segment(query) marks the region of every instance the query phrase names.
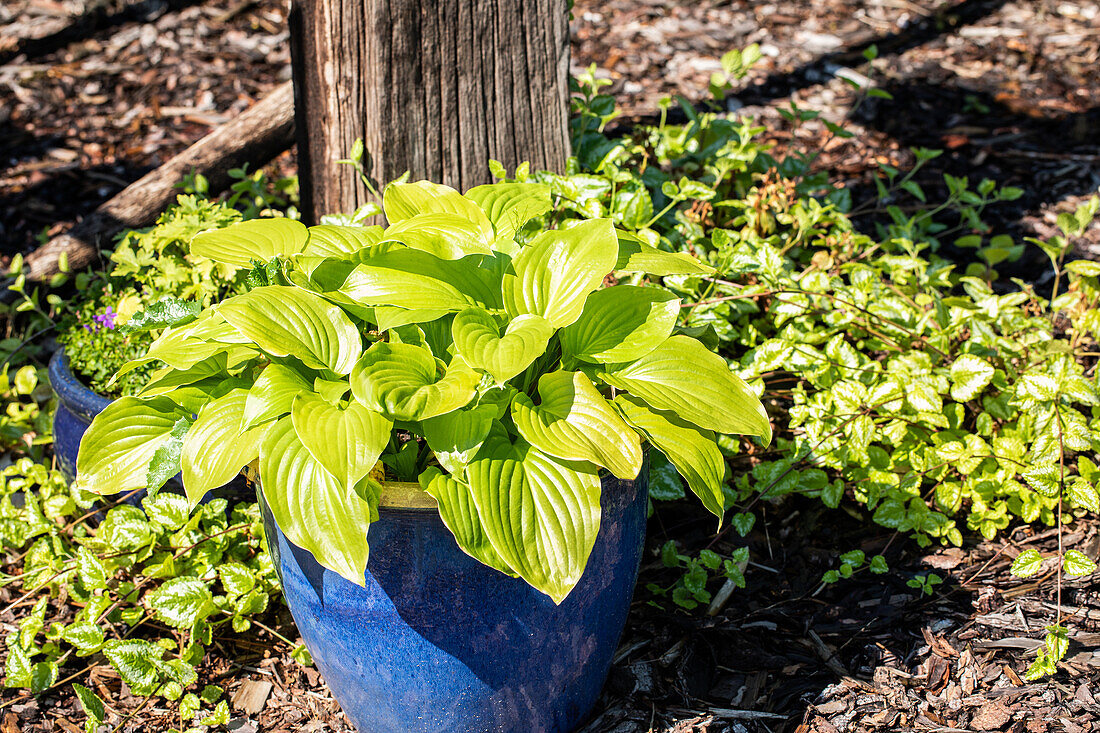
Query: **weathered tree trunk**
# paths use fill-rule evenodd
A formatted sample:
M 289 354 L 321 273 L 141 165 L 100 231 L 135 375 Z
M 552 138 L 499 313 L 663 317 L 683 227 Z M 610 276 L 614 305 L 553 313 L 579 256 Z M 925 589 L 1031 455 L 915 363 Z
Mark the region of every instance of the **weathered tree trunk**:
M 221 191 L 231 183 L 228 171 L 247 163 L 254 167 L 265 163 L 291 146 L 294 138 L 293 95 L 291 82 L 278 87 L 262 100 L 236 118 L 219 127 L 158 168 L 143 177 L 103 204 L 68 232 L 57 236 L 26 257 L 27 275 L 30 280 L 46 280 L 58 272 L 58 260 L 62 253 L 66 255 L 70 269 L 76 271 L 94 262 L 102 244 L 124 229 L 148 226 L 173 202 L 179 191 L 175 186 L 192 170 L 202 173 L 209 181 L 211 192 Z
M 566 0 L 292 0 L 291 33 L 303 213 L 315 220 L 325 213 L 350 212 L 368 201 L 368 192 L 353 167 L 335 162 L 348 156 L 357 137 L 364 139 L 366 172 L 372 181 L 382 184 L 409 170 L 413 179 L 425 178 L 463 190 L 490 181 L 488 159 L 497 159 L 510 169 L 526 159 L 535 168 L 560 168 L 569 154 L 567 118 L 569 49 Z

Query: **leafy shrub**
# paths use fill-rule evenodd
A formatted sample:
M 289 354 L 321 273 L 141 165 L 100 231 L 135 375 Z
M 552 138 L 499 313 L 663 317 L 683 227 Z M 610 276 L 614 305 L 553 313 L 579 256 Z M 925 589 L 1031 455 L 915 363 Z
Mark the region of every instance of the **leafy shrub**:
M 197 679 L 195 670 L 217 630 L 225 625 L 239 632 L 248 628 L 278 592 L 277 578 L 269 555 L 260 550 L 264 531 L 256 503 L 238 503 L 228 512 L 226 499 L 214 499 L 192 515 L 185 497 L 164 493 L 143 499 L 141 508 L 124 503 L 105 511 L 95 531 L 85 521 L 92 511 L 93 495 L 69 487 L 61 474 L 23 457 L 0 473 L 0 540 L 5 550 L 22 552 L 22 573 L 2 582 L 20 584 L 26 598 L 36 600 L 6 639 L 5 685 L 40 693 L 57 685 L 60 666 L 74 658 L 109 663 L 136 695 L 158 694 L 198 712 L 200 696 L 183 691 Z M 215 709 L 202 719 L 211 725 L 228 721 L 228 708 L 216 689 L 207 688 L 200 697 Z M 77 693 L 88 715 L 91 732 L 103 718 L 103 704 L 93 692 L 77 687 Z M 155 639 L 141 638 L 154 622 L 169 627 L 170 635 L 154 631 Z M 49 601 L 63 597 L 61 605 Z M 301 648 L 294 654 L 305 659 Z
M 600 469 L 631 481 L 643 466 L 642 439 L 666 455 L 710 511 L 722 515 L 724 466 L 714 433 L 771 436 L 763 407 L 724 360 L 691 336 L 675 332 L 681 302 L 661 287 L 602 286 L 608 271 L 664 274 L 710 272 L 690 256 L 666 253 L 631 238 L 621 242 L 609 219 L 594 219 L 559 228 L 525 228 L 527 221 L 551 210 L 550 188 L 536 183 L 479 186 L 466 193 L 423 181 L 386 187 L 383 204 L 390 227 L 305 226 L 285 219 L 244 222 L 194 237 L 192 252 L 249 274 L 250 290 L 197 313 L 183 314 L 133 366 L 159 360 L 167 364 L 137 397 L 116 401 L 95 418 L 82 443 L 78 466 L 81 484 L 109 494 L 181 472 L 192 502 L 257 459 L 265 498 L 282 531 L 326 567 L 360 585 L 364 580 L 367 526 L 377 514 L 380 495 L 378 460 L 398 480 L 419 480 L 464 551 L 490 567 L 517 576 L 560 603 L 579 581 L 600 527 Z M 120 444 L 114 433 L 124 426 L 129 438 Z
M 249 178 L 249 188 L 236 193 L 226 202 L 213 201 L 194 194 L 184 194 L 160 216 L 152 228 L 123 232 L 110 256 L 111 266 L 107 272 L 78 276 L 75 281 L 78 292 L 59 324 L 58 342 L 65 347 L 71 368 L 93 391 L 110 396 L 131 395 L 141 388 L 155 370 L 145 367 L 127 373 L 115 383 L 110 379 L 122 366 L 148 349 L 157 333 L 146 328 L 138 330 L 125 327 L 131 317 L 140 312 L 149 312 L 157 303 L 183 300 L 204 306 L 243 286 L 243 280 L 233 269 L 190 253 L 190 241 L 199 232 L 226 227 L 262 210 L 250 205 L 243 214 L 232 206 L 257 184 L 257 179 Z M 192 180 L 190 185 L 204 191 L 200 181 Z

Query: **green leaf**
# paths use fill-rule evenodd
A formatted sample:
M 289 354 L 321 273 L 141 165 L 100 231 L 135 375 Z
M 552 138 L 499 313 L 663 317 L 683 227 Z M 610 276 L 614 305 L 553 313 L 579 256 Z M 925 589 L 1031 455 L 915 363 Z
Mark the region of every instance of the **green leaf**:
M 542 376 L 538 381 L 539 405 L 523 392 L 515 395 L 511 407 L 511 415 L 519 432 L 526 441 L 548 455 L 567 460 L 588 461 L 605 468 L 621 479 L 632 480 L 639 474 L 643 458 L 638 435 L 625 423 L 582 372 L 557 371 Z
M 352 402 L 342 409 L 327 402 L 313 393 L 303 391 L 294 398 L 291 414 L 293 425 L 298 438 L 314 459 L 345 487 L 353 487 L 372 470 L 390 439 L 392 421 L 356 402 Z
M 312 391 L 312 385 L 294 369 L 278 364 L 270 364 L 262 371 L 249 391 L 246 401 L 242 421 L 242 427 L 247 429 L 285 415 L 289 413 L 295 396 L 302 392 Z
M 451 333 L 458 353 L 469 366 L 487 371 L 499 385 L 520 373 L 533 361 L 545 352 L 549 340 L 555 329 L 539 315 L 521 315 L 510 321 L 503 333 L 497 320 L 485 310 L 476 307 L 463 310 L 454 317 Z
M 995 371 L 992 365 L 976 356 L 968 354 L 963 354 L 951 366 L 950 375 L 952 383 L 951 392 L 951 398 L 962 403 L 975 398 L 988 386 L 992 379 Z
M 256 584 L 255 577 L 249 568 L 240 563 L 233 562 L 218 566 L 218 573 L 227 594 L 234 596 L 243 596 L 252 591 Z
M 1070 272 L 1077 275 L 1087 277 L 1095 277 L 1100 276 L 1100 263 L 1087 260 L 1075 260 L 1065 264 L 1065 269 Z
M 478 205 L 448 186 L 423 180 L 410 183 L 392 183 L 387 186 L 383 194 L 383 208 L 390 224 L 397 224 L 422 214 L 448 214 L 457 216 L 466 221 L 474 224 L 486 245 L 493 241 L 494 235 L 492 224 Z
M 30 682 L 29 687 L 32 693 L 37 694 L 45 691 L 54 685 L 57 679 L 58 674 L 57 662 L 53 661 L 41 661 L 34 664 L 31 669 Z
M 771 426 L 764 408 L 746 383 L 730 370 L 724 359 L 708 350 L 697 341 L 685 336 L 672 336 L 648 354 L 633 362 L 608 365 L 599 377 L 610 385 L 627 391 L 643 399 L 656 409 L 670 411 L 687 422 L 717 432 L 756 435 L 770 443 Z
M 1044 496 L 1053 497 L 1059 495 L 1061 484 L 1061 470 L 1057 464 L 1047 464 L 1034 466 L 1021 474 L 1027 483 L 1036 491 Z
M 129 686 L 134 695 L 151 695 L 156 688 L 159 678 L 158 671 L 165 649 L 149 641 L 128 639 L 126 640 L 110 640 L 105 643 L 103 653 L 124 682 Z
M 492 225 L 495 232 L 494 248 L 511 254 L 511 250 L 515 248 L 513 241 L 516 233 L 525 223 L 549 211 L 552 206 L 549 186 L 545 184 L 529 183 L 498 183 L 475 187 L 466 192 L 465 197 L 478 205 L 485 213 Z
M 238 222 L 227 227 L 198 234 L 191 240 L 190 249 L 192 255 L 200 256 L 237 268 L 248 268 L 254 262 L 266 263 L 278 255 L 289 255 L 301 253 L 309 237 L 308 229 L 300 222 L 285 218 L 263 218 Z
M 169 435 L 169 439 L 160 445 L 151 458 L 146 478 L 147 486 L 153 493 L 164 485 L 168 480 L 180 471 L 184 437 L 192 422 L 185 418 L 180 418 L 175 424 Z
M 584 464 L 558 462 L 521 440 L 513 442 L 500 426 L 496 426 L 467 470 L 467 477 L 478 516 L 493 548 L 504 562 L 533 587 L 560 603 L 576 585 L 582 574 L 600 527 L 600 480 L 595 468 Z
M 599 287 L 605 277 L 613 269 L 618 248 L 613 228 L 609 220 L 588 220 L 567 229 L 546 231 L 534 238 L 512 261 L 513 274 L 505 274 L 502 283 L 505 308 L 511 317 L 526 314 L 540 315 L 556 328 L 568 325 L 580 317 L 586 297 Z
M 113 402 L 96 416 L 82 438 L 77 460 L 78 486 L 101 495 L 146 488 L 150 462 L 159 448 L 171 438 L 172 432 L 180 418 L 188 417 L 179 406 L 166 397 L 156 397 L 146 400 L 130 397 L 123 397 Z
M 350 379 L 353 394 L 359 402 L 393 420 L 422 420 L 444 414 L 468 404 L 474 396 L 480 377 L 457 356 L 442 374 L 437 361 L 428 350 L 422 347 L 399 343 L 377 342 L 366 351 L 353 370 Z
M 377 514 L 377 496 L 371 495 L 367 501 L 352 487 L 344 486 L 313 458 L 297 436 L 290 417 L 284 417 L 271 426 L 262 443 L 259 469 L 262 494 L 276 522 L 289 541 L 310 552 L 319 564 L 360 586 L 364 586 L 368 553 L 367 532 L 369 524 Z
M 194 577 L 175 577 L 167 580 L 159 587 L 147 595 L 147 602 L 158 618 L 174 628 L 184 629 L 192 627 L 196 622 L 203 620 L 215 612 L 212 593 L 204 581 Z
M 225 395 L 205 404 L 184 439 L 181 458 L 182 476 L 187 498 L 194 507 L 207 492 L 228 483 L 243 467 L 258 457 L 260 443 L 266 426 L 243 430 L 243 419 L 248 390 L 234 389 Z
M 1096 563 L 1084 554 L 1076 550 L 1069 550 L 1065 552 L 1063 559 L 1063 568 L 1067 575 L 1074 577 L 1090 575 L 1096 571 L 1097 567 Z
M 119 332 L 126 334 L 186 324 L 194 320 L 201 310 L 201 303 L 193 301 L 186 301 L 171 297 L 167 297 L 137 312 L 127 321 L 118 328 Z
M 475 506 L 470 487 L 451 476 L 444 474 L 434 467 L 430 467 L 419 476 L 420 487 L 437 501 L 441 518 L 453 535 L 460 549 L 480 562 L 512 577 L 517 577 L 516 573 L 504 562 L 493 548 L 485 532 Z
M 1068 493 L 1070 498 L 1073 503 L 1095 513 L 1100 513 L 1100 495 L 1092 484 L 1087 480 L 1078 476 L 1073 481 L 1068 484 Z
M 1042 557 L 1038 551 L 1034 549 L 1027 549 L 1022 552 L 1013 560 L 1010 570 L 1015 577 L 1022 578 L 1030 577 L 1036 574 L 1039 570 L 1042 564 Z
M 686 253 L 674 253 L 666 252 L 650 245 L 633 235 L 622 231 L 617 231 L 618 251 L 614 271 L 646 273 L 657 276 L 679 275 L 709 275 L 715 273 L 714 269 Z
M 378 243 L 382 237 L 384 229 L 380 226 L 347 226 L 322 224 L 308 228 L 309 238 L 302 253 L 307 255 L 344 257 L 355 254 Z
M 77 572 L 82 584 L 90 591 L 106 589 L 108 577 L 106 569 L 100 560 L 86 547 L 80 547 L 77 552 Z
M 614 403 L 627 421 L 645 435 L 651 444 L 663 453 L 686 481 L 690 490 L 698 496 L 706 508 L 721 519 L 724 512 L 724 495 L 722 489 L 726 467 L 724 459 L 716 443 L 713 433 L 690 424 L 672 414 L 655 410 L 636 397 L 620 393 L 615 397 Z
M 484 442 L 497 415 L 496 407 L 492 405 L 480 405 L 471 409 L 460 409 L 422 421 L 421 426 L 425 438 L 440 464 L 449 472 L 460 475 Z
M 578 320 L 561 330 L 560 338 L 563 354 L 585 361 L 603 363 L 632 361 L 645 355 L 670 336 L 680 313 L 680 300 L 667 291 L 657 288 L 621 285 L 600 290 L 590 295 Z
M 170 393 L 178 387 L 190 385 L 212 377 L 228 378 L 228 355 L 225 351 L 209 357 L 185 369 L 178 369 L 167 367 L 154 373 L 140 392 L 138 396 L 147 397 Z
M 481 227 L 459 215 L 447 213 L 422 213 L 395 224 L 386 229 L 382 241 L 389 242 L 399 242 L 411 248 L 426 252 L 444 260 L 457 260 L 469 255 L 488 255 L 492 253 L 490 246 L 492 239 Z
M 266 352 L 275 356 L 295 356 L 312 368 L 327 368 L 339 374 L 347 374 L 362 353 L 361 337 L 356 327 L 341 309 L 313 293 L 291 286 L 267 286 L 233 297 L 217 306 L 217 311 L 238 331 Z
M 103 629 L 98 625 L 89 621 L 79 621 L 68 625 L 62 634 L 62 638 L 78 650 L 78 656 L 85 656 L 99 651 L 104 644 L 105 636 Z
M 490 271 L 479 267 L 472 259 L 444 260 L 421 250 L 399 248 L 369 258 L 351 271 L 340 290 L 342 294 L 363 305 L 378 306 L 390 306 L 414 310 L 432 310 L 457 311 L 473 305 L 489 308 L 500 308 L 501 299 L 499 282 Z
M 683 482 L 679 473 L 663 454 L 655 451 L 650 453 L 649 460 L 650 465 L 649 482 L 649 495 L 651 499 L 661 501 L 671 501 L 681 499 L 685 497 Z
M 154 522 L 171 531 L 175 531 L 181 528 L 187 523 L 190 512 L 190 507 L 186 497 L 171 493 L 160 493 L 153 497 L 147 497 L 142 500 L 142 506 L 150 521 Z
M 91 723 L 97 726 L 103 723 L 105 712 L 104 704 L 101 698 L 89 689 L 78 683 L 73 683 L 73 689 L 80 703 L 81 707 Z

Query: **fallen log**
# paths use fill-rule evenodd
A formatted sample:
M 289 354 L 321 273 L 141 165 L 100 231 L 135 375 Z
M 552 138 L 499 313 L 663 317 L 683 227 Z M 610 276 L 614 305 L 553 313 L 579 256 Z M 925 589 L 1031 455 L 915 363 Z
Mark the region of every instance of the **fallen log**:
M 292 83 L 287 81 L 239 116 L 219 127 L 161 166 L 130 185 L 98 208 L 67 232 L 53 238 L 25 258 L 27 279 L 44 282 L 58 272 L 58 258 L 65 253 L 70 270 L 79 270 L 93 263 L 98 257 L 100 246 L 125 229 L 150 226 L 180 191 L 174 186 L 193 170 L 208 178 L 211 192 L 221 191 L 230 184 L 229 171 L 246 163 L 256 165 L 265 163 L 291 146 L 294 141 L 294 103 Z

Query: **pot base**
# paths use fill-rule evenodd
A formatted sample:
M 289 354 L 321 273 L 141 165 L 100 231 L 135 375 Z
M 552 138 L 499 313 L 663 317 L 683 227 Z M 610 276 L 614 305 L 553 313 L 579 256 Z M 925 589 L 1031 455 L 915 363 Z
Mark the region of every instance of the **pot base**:
M 311 554 L 286 540 L 264 505 L 265 527 L 286 598 L 303 637 L 320 671 L 347 715 L 362 733 L 416 732 L 493 733 L 568 733 L 582 721 L 597 699 L 626 620 L 639 565 L 644 537 L 647 496 L 645 481 L 625 482 L 609 477 L 603 481 L 601 529 L 581 581 L 560 606 L 519 579 L 489 569 L 461 551 L 435 511 L 380 508 L 380 519 L 370 526 L 371 555 L 364 589 L 317 565 Z

